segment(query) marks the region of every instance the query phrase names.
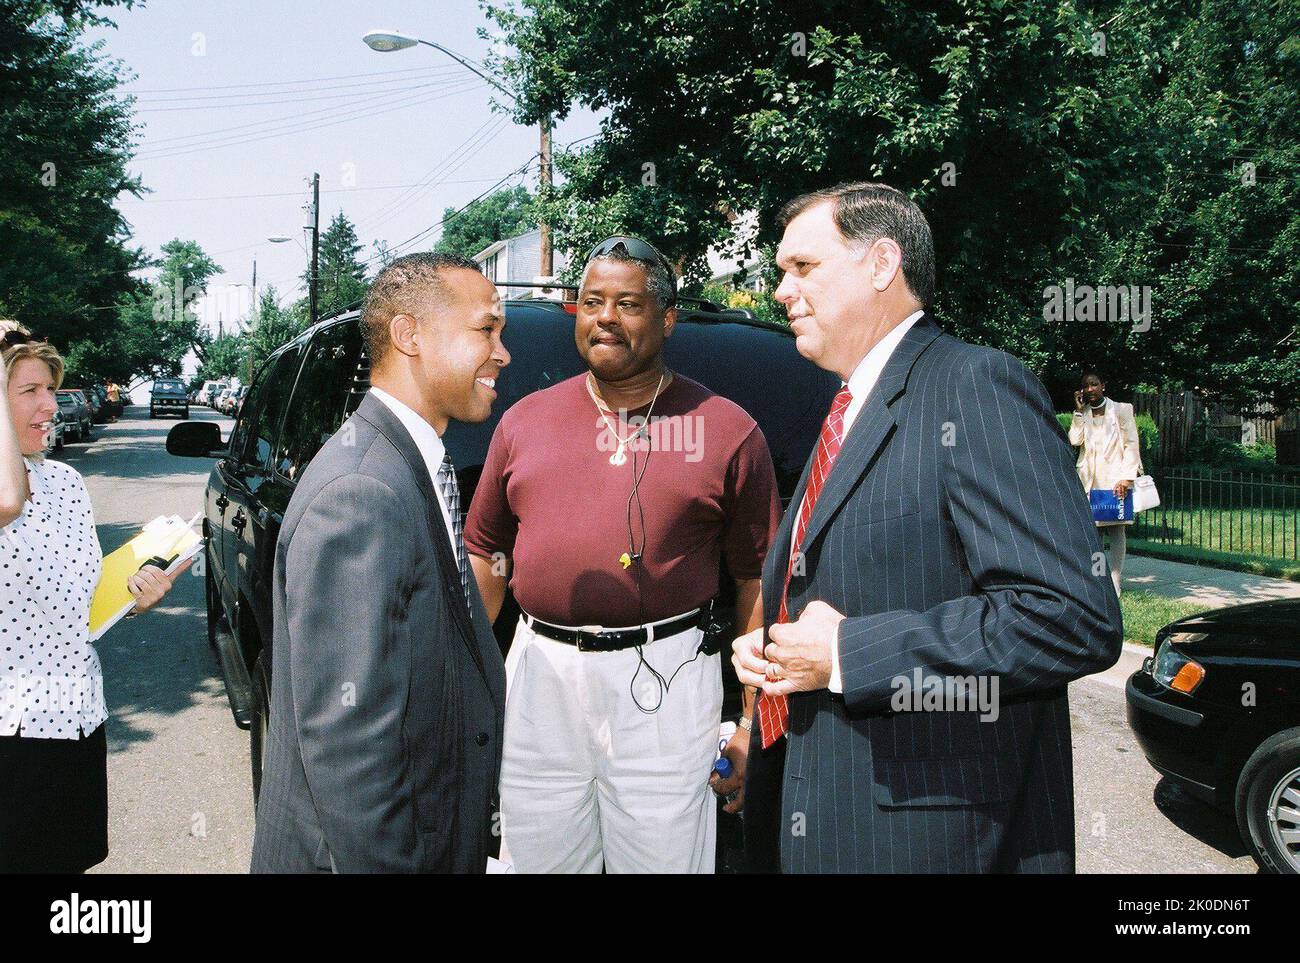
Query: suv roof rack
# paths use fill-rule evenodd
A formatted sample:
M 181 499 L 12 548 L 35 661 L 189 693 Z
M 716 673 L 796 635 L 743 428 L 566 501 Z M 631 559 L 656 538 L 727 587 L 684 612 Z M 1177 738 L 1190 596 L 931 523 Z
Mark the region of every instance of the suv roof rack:
M 678 304 L 690 305 L 695 310 L 710 313 L 729 313 L 747 310 L 729 308 L 715 301 L 703 298 L 679 295 L 677 299 Z M 580 286 L 572 284 L 552 283 L 545 282 L 493 281 L 497 287 L 514 288 L 520 287 L 529 288 L 551 289 L 578 292 Z M 522 300 L 534 300 L 532 299 L 518 299 Z
M 677 304 L 694 312 L 696 321 L 715 321 L 719 323 L 738 323 L 753 327 L 789 333 L 789 326 L 759 319 L 748 308 L 731 308 L 709 299 L 687 296 L 678 296 Z M 493 281 L 498 288 L 522 288 L 555 289 L 575 292 L 575 300 L 558 301 L 550 298 L 520 298 L 506 299 L 520 303 L 538 306 L 553 306 L 562 310 L 575 305 L 579 285 L 530 281 Z M 337 320 L 361 310 L 365 300 L 359 300 L 317 320 L 316 324 Z M 316 327 L 312 325 L 302 333 Z

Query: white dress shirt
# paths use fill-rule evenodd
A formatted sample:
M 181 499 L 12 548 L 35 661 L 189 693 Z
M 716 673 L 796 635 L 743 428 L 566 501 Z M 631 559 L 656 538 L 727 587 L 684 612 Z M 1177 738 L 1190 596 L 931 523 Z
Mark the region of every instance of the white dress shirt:
M 924 310 L 918 310 L 891 329 L 867 354 L 854 369 L 847 383 L 852 397 L 844 416 L 843 437 L 846 443 L 853 424 L 878 380 L 887 362 L 907 332 L 923 314 Z M 838 694 L 843 692 L 838 649 L 838 632 L 831 646 L 831 670 L 828 690 Z
M 441 487 L 438 482 L 438 472 L 445 455 L 445 447 L 435 429 L 418 413 L 380 388 L 371 386 L 369 392 L 391 410 L 410 434 L 415 442 L 427 467 L 446 527 L 454 559 L 457 550 L 452 522 L 448 508 L 444 502 Z
M 89 639 L 89 604 L 100 576 L 102 560 L 89 494 L 78 471 L 58 461 L 26 459 L 31 496 L 20 516 L 0 531 L 0 736 L 75 740 L 96 730 L 107 718 L 101 663 Z

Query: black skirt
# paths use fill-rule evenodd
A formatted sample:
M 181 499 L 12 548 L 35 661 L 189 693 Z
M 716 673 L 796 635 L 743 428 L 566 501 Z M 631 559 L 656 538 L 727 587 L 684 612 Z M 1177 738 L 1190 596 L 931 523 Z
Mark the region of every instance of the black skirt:
M 101 724 L 92 734 L 79 739 L 42 739 L 13 736 L 0 737 L 0 873 L 81 873 L 107 857 L 107 786 L 105 726 Z

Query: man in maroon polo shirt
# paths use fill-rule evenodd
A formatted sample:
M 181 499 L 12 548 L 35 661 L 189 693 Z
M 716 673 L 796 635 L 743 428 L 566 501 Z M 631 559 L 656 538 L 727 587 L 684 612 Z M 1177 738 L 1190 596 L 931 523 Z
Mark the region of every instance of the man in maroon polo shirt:
M 496 619 L 509 583 L 523 612 L 507 661 L 508 684 L 501 792 L 503 856 L 524 872 L 713 872 L 716 812 L 707 782 L 717 747 L 722 695 L 719 655 L 701 653 L 700 613 L 717 594 L 721 557 L 736 583 L 738 632 L 762 626 L 759 577 L 780 513 L 772 459 L 758 425 L 740 407 L 666 368 L 661 352 L 676 320 L 674 274 L 664 258 L 643 240 L 619 237 L 602 242 L 588 259 L 578 300 L 575 340 L 589 372 L 523 398 L 506 413 L 494 435 L 467 520 L 465 542 L 489 615 Z M 730 793 L 742 784 L 753 696 L 747 691 L 739 733 L 726 748 L 738 775 L 715 789 Z

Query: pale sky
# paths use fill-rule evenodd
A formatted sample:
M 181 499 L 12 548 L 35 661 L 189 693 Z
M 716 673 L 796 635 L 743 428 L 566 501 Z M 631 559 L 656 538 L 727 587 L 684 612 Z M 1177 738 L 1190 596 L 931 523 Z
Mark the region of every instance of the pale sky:
M 154 193 L 118 201 L 138 244 L 154 257 L 163 243 L 175 237 L 194 240 L 224 268 L 201 315 L 215 331 L 218 312 L 227 330 L 247 310 L 255 258 L 259 290 L 274 283 L 285 302 L 302 293 L 304 211 L 311 172 L 321 173 L 321 231 L 340 209 L 355 223 L 367 258 L 375 254 L 370 242 L 381 238 L 395 247 L 435 225 L 446 206 L 461 206 L 528 161 L 538 148 L 537 128 L 517 126 L 490 104 L 506 98 L 439 51 L 424 46 L 388 53 L 373 52 L 360 39 L 370 29 L 391 29 L 436 42 L 478 62 L 489 47 L 475 32 L 489 23 L 475 0 L 408 0 L 289 2 L 281 0 L 150 0 L 143 9 L 107 11 L 119 26 L 90 34 L 137 76 L 124 88 L 135 95 L 139 145 L 131 168 Z M 556 147 L 596 133 L 597 117 L 578 111 L 555 130 Z M 439 235 L 436 230 L 400 250 L 426 250 Z M 292 242 L 271 244 L 272 235 L 290 235 Z M 523 176 L 536 187 L 536 164 Z

